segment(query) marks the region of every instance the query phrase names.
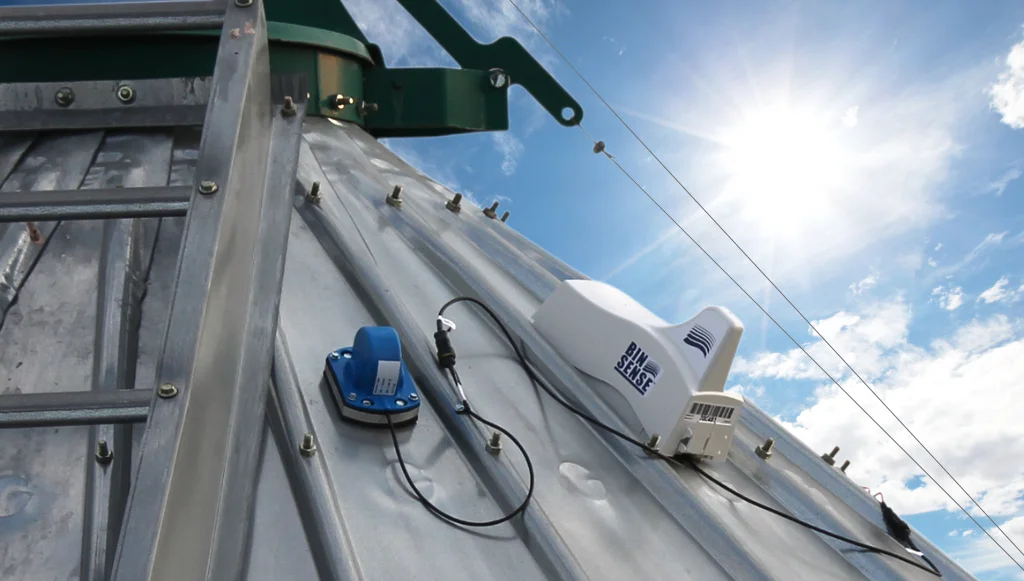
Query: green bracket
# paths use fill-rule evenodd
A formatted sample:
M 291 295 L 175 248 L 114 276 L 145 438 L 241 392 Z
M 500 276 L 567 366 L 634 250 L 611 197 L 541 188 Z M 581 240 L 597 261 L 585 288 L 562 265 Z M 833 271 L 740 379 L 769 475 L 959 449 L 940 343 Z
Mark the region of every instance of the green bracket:
M 371 134 L 380 137 L 411 136 L 433 136 L 478 131 L 508 130 L 508 106 L 506 89 L 492 86 L 489 72 L 466 69 L 426 68 L 402 68 L 390 69 L 379 67 L 367 70 L 363 86 L 367 100 L 376 104 L 379 110 L 365 118 L 366 128 Z
M 571 127 L 579 124 L 583 117 L 583 109 L 535 58 L 515 38 L 503 37 L 488 45 L 479 43 L 435 0 L 397 0 L 455 60 L 464 69 L 475 69 L 483 72 L 498 69 L 506 73 L 510 82 L 522 86 L 562 125 Z M 566 109 L 571 110 L 571 115 L 565 115 Z

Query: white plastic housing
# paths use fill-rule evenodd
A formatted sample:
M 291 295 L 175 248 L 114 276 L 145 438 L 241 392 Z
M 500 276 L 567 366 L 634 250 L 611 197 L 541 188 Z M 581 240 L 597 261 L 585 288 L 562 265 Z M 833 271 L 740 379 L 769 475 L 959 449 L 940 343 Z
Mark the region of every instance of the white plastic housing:
M 658 317 L 620 290 L 604 283 L 586 280 L 569 280 L 561 282 L 534 315 L 533 323 L 542 336 L 569 362 L 583 372 L 615 387 L 633 408 L 648 435 L 660 434 L 663 451 L 675 450 L 686 433 L 684 413 L 692 395 L 697 392 L 719 392 L 723 390 L 743 329 L 738 319 L 723 307 L 707 307 L 691 320 L 678 325 L 671 325 Z
M 663 448 L 663 452 L 685 453 L 697 456 L 703 460 L 716 461 L 724 461 L 732 444 L 735 427 L 744 404 L 742 396 L 727 393 L 711 392 L 702 392 L 694 395 L 688 403 L 683 416 L 684 435 L 675 449 Z

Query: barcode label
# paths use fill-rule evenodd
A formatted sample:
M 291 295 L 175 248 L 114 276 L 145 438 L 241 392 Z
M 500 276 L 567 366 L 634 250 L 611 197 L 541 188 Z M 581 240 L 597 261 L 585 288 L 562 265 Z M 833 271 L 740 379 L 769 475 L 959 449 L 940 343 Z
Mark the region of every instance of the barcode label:
M 699 421 L 708 422 L 713 422 L 730 423 L 736 408 L 731 406 L 717 405 L 705 403 L 694 403 L 689 411 L 688 415 L 693 416 L 699 416 Z
M 395 395 L 401 370 L 401 361 L 380 360 L 378 364 L 377 374 L 373 389 L 373 395 Z

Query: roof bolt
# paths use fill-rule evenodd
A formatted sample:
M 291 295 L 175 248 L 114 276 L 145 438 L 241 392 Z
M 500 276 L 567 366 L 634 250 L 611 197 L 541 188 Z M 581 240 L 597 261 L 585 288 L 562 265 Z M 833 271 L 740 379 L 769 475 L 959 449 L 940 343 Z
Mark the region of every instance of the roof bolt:
M 135 101 L 136 95 L 135 89 L 131 86 L 127 84 L 122 84 L 117 88 L 116 95 L 117 99 L 123 104 L 129 104 Z
M 395 185 L 392 191 L 385 200 L 390 205 L 397 207 L 400 207 L 402 203 L 401 195 L 403 188 L 401 185 Z
M 205 195 L 211 195 L 217 192 L 219 188 L 216 182 L 212 181 L 205 180 L 201 181 L 198 189 L 199 193 Z
M 358 111 L 360 116 L 366 116 L 375 113 L 379 110 L 379 106 L 375 103 L 363 101 L 360 105 Z
M 299 448 L 302 455 L 306 457 L 312 457 L 316 452 L 317 448 L 313 434 L 310 432 L 306 432 L 303 437 L 302 441 Z
M 505 211 L 501 217 L 500 220 L 504 223 L 506 222 L 510 215 L 510 211 Z
M 605 143 L 602 141 L 598 141 L 594 143 L 593 149 L 593 153 L 598 154 L 605 152 Z
M 496 89 L 507 89 L 509 85 L 510 81 L 509 75 L 502 69 L 495 68 L 489 71 L 489 82 L 492 87 Z
M 167 399 L 172 398 L 178 395 L 178 390 L 174 384 L 168 383 L 164 383 L 159 386 L 158 391 L 158 395 L 160 398 Z
M 355 104 L 355 99 L 352 97 L 347 97 L 340 93 L 333 96 L 332 101 L 333 106 L 337 109 L 340 110 L 344 109 L 347 106 Z
M 101 439 L 97 441 L 95 457 L 96 457 L 96 461 L 102 464 L 109 464 L 113 459 L 113 454 L 106 440 Z
M 291 96 L 285 96 L 283 104 L 281 111 L 283 116 L 294 116 L 297 112 L 297 108 L 293 99 Z
M 483 210 L 484 215 L 492 219 L 496 219 L 497 215 L 496 216 L 496 211 L 499 205 L 499 202 L 495 201 L 490 207 Z
M 659 447 L 661 438 L 659 434 L 655 433 L 654 432 L 644 447 L 646 452 L 650 454 L 654 454 L 658 452 Z
M 73 90 L 68 87 L 62 87 L 55 93 L 55 101 L 58 106 L 63 107 L 68 107 L 74 103 L 75 97 Z
M 850 465 L 850 460 L 845 460 L 840 469 L 841 472 L 845 473 L 847 469 Z
M 835 457 L 840 450 L 839 446 L 835 446 L 829 454 L 825 454 L 821 456 L 822 460 L 831 466 L 834 466 L 835 462 Z
M 243 7 L 248 7 L 252 5 L 253 4 L 253 0 L 235 0 L 235 2 L 236 6 Z
M 307 194 L 306 199 L 311 203 L 319 205 L 322 202 L 321 185 L 319 181 L 314 181 L 311 186 L 309 191 Z M 340 356 L 337 352 L 331 353 L 331 358 L 336 359 Z
M 501 434 L 497 431 L 494 431 L 488 441 L 486 447 L 489 452 L 493 454 L 499 454 L 502 450 Z
M 755 448 L 755 454 L 759 457 L 764 460 L 768 460 L 772 455 L 775 442 L 775 438 L 767 438 L 763 444 Z
M 446 208 L 451 211 L 458 214 L 461 210 L 461 202 L 463 197 L 461 193 L 456 193 L 451 200 L 446 201 Z

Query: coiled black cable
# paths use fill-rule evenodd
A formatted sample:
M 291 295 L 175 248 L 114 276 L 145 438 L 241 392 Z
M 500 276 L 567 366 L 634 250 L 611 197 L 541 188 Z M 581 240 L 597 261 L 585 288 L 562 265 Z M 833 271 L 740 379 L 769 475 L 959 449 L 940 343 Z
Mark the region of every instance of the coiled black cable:
M 487 313 L 505 337 L 515 353 L 522 368 L 533 384 L 538 386 L 561 406 L 592 425 L 644 450 L 649 455 L 680 466 L 691 468 L 708 481 L 743 501 L 756 507 L 820 534 L 874 553 L 889 557 L 940 577 L 941 573 L 930 560 L 922 556 L 928 566 L 886 549 L 872 545 L 832 532 L 756 500 L 738 491 L 709 473 L 690 458 L 679 458 L 661 453 L 652 449 L 647 444 L 604 423 L 566 401 L 555 392 L 529 365 L 523 353 L 502 320 L 487 304 L 473 297 L 461 296 L 450 300 L 442 306 L 438 313 L 438 331 L 435 335 L 441 365 L 450 371 L 456 386 L 462 388 L 455 369 L 455 353 L 448 338 L 448 331 L 444 329 L 440 319 L 451 305 L 463 302 L 473 303 Z M 523 453 L 530 470 L 530 485 L 526 500 L 517 510 L 522 513 L 533 494 L 533 467 L 524 449 L 506 430 L 501 430 L 511 438 Z M 438 513 L 436 507 L 430 504 L 416 491 L 422 503 L 435 514 L 453 522 L 458 522 Z M 515 514 L 510 514 L 507 518 L 499 519 L 495 524 L 509 520 Z M 476 419 L 487 422 L 473 412 L 468 412 Z M 468 402 L 463 400 L 464 410 L 469 410 Z M 395 446 L 398 452 L 397 440 L 392 429 Z M 406 471 L 406 478 L 412 486 L 411 479 Z M 908 532 L 906 540 L 911 543 L 908 526 Z M 500 430 L 495 424 L 486 423 Z M 466 525 L 471 526 L 489 526 L 485 525 Z

